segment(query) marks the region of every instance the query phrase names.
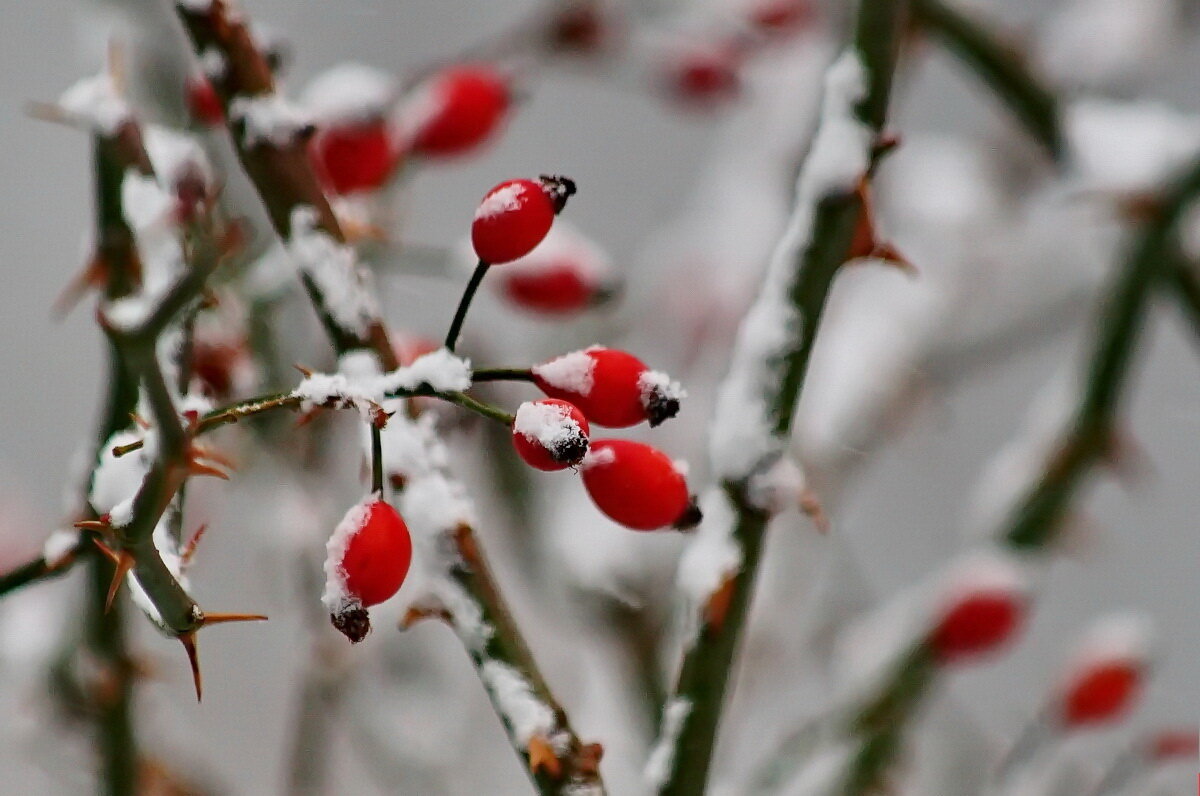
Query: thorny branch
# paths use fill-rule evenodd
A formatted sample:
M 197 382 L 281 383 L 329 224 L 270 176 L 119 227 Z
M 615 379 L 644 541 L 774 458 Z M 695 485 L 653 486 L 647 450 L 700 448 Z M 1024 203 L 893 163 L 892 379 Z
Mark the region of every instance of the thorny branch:
M 667 710 L 675 706 L 683 715 L 674 738 L 666 731 L 658 743 L 668 748 L 666 778 L 657 784 L 661 794 L 701 794 L 706 787 L 716 735 L 737 645 L 743 632 L 771 513 L 753 500 L 752 471 L 720 485 L 733 514 L 732 540 L 739 554 L 739 563 L 718 585 L 701 609 L 700 627 L 686 649 Z M 764 385 L 773 449 L 784 449 L 824 307 L 837 272 L 851 256 L 856 232 L 866 211 L 862 185 L 823 184 L 830 164 L 818 162 L 816 143 L 800 175 L 794 224 L 799 232 L 783 241 L 776 253 L 782 284 L 774 284 L 775 262 L 759 301 L 776 301 L 768 292 L 783 290 L 796 315 L 798 332 L 759 366 L 779 369 L 775 382 Z M 879 138 L 885 121 L 893 71 L 907 4 L 898 0 L 863 0 L 857 12 L 853 43 L 845 56 L 860 62 L 866 84 L 853 106 L 853 117 L 870 133 L 865 152 L 857 153 L 864 167 L 858 177 L 865 181 L 882 151 Z M 756 357 L 761 352 L 741 350 L 750 325 L 747 320 L 733 355 Z M 838 124 L 838 119 L 822 118 L 822 125 Z M 838 91 L 829 80 L 826 94 Z M 719 601 L 719 610 L 710 610 Z
M 313 171 L 306 152 L 306 131 L 298 130 L 282 139 L 259 140 L 246 136 L 245 121 L 231 112 L 235 102 L 279 100 L 267 61 L 257 47 L 244 14 L 230 14 L 223 0 L 213 0 L 208 6 L 179 3 L 176 8 L 198 56 L 210 52 L 221 56 L 225 67 L 214 85 L 226 110 L 230 128 L 241 162 L 265 205 L 276 232 L 286 244 L 294 239 L 293 221 L 297 211 L 310 207 L 315 215 L 315 227 L 341 245 L 346 239 Z M 451 574 L 479 605 L 495 632 L 487 654 L 517 670 L 543 700 L 554 707 L 558 728 L 568 736 L 566 752 L 515 744 L 541 794 L 558 794 L 568 787 L 588 786 L 602 791 L 596 746 L 583 744 L 571 729 L 564 711 L 553 698 L 502 598 L 470 525 L 461 525 L 455 537 L 462 564 Z M 355 329 L 342 322 L 318 281 L 306 270 L 303 283 L 339 356 L 364 348 L 374 353 L 382 369 L 393 370 L 398 364 L 384 324 L 373 307 L 359 307 L 365 329 Z M 343 279 L 358 280 L 358 273 L 345 273 Z

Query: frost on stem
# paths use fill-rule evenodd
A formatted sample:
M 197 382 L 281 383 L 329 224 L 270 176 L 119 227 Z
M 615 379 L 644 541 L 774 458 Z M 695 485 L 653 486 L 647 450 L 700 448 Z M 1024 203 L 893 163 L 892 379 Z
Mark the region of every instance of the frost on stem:
M 525 749 L 535 737 L 552 740 L 556 729 L 555 711 L 550 706 L 536 696 L 528 680 L 516 669 L 499 661 L 487 660 L 480 667 L 480 676 L 498 713 L 511 728 L 514 739 Z
M 393 393 L 427 388 L 440 393 L 458 392 L 468 389 L 471 384 L 470 360 L 460 358 L 443 348 L 421 356 L 410 364 L 384 374 L 379 374 L 378 361 L 373 353 L 366 351 L 356 351 L 345 354 L 339 359 L 339 372 L 334 374 L 315 373 L 308 376 L 293 390 L 293 395 L 301 399 L 301 407 L 305 412 L 315 407 L 354 408 L 368 419 L 373 419 L 375 411 Z
M 368 285 L 368 274 L 359 264 L 353 248 L 336 240 L 319 226 L 319 215 L 313 207 L 301 204 L 292 210 L 286 247 L 296 264 L 323 296 L 324 309 L 339 328 L 351 332 L 360 338 L 365 338 L 379 315 L 377 303 Z
M 229 117 L 241 128 L 242 144 L 248 149 L 262 145 L 280 148 L 288 146 L 311 129 L 311 124 L 307 114 L 302 110 L 288 101 L 284 96 L 276 93 L 234 97 L 229 106 Z
M 107 70 L 77 82 L 59 97 L 56 105 L 65 118 L 72 123 L 92 130 L 106 137 L 114 137 L 121 126 L 132 119 L 132 109 L 120 94 L 111 74 Z
M 659 737 L 648 758 L 643 771 L 643 778 L 650 788 L 657 790 L 667 781 L 673 766 L 677 740 L 686 719 L 693 707 L 691 700 L 681 697 L 674 697 L 664 707 Z
M 854 109 L 866 94 L 866 71 L 854 51 L 847 51 L 832 65 L 826 76 L 820 126 L 797 182 L 795 208 L 787 228 L 770 261 L 762 289 L 738 331 L 728 375 L 720 387 L 710 439 L 710 454 L 715 474 L 724 481 L 740 482 L 779 455 L 787 441 L 779 437 L 777 394 L 783 382 L 787 356 L 801 347 L 805 320 L 791 299 L 798 264 L 812 243 L 813 227 L 820 202 L 827 197 L 853 193 L 868 168 L 875 136 L 871 128 L 858 119 Z
M 312 81 L 302 94 L 301 101 L 313 120 L 320 124 L 337 124 L 362 122 L 378 118 L 387 113 L 389 103 L 395 92 L 394 82 L 391 76 L 380 70 L 359 63 L 343 63 L 335 66 L 324 72 Z

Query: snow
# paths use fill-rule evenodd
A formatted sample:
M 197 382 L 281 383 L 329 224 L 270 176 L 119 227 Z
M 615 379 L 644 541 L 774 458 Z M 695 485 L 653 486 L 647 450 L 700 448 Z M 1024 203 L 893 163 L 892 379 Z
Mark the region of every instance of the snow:
M 114 329 L 127 333 L 132 333 L 140 329 L 153 312 L 156 305 L 148 296 L 139 293 L 128 297 L 105 303 L 102 310 L 105 321 Z
M 306 114 L 280 94 L 270 93 L 250 96 L 235 96 L 229 104 L 230 119 L 243 125 L 242 144 L 248 148 L 263 145 L 282 147 L 291 144 L 302 130 L 309 126 L 310 121 Z
M 616 458 L 615 452 L 610 446 L 601 444 L 596 446 L 591 446 L 580 463 L 581 470 L 586 470 L 592 467 L 609 465 L 615 462 Z
M 529 681 L 515 668 L 496 660 L 486 660 L 479 668 L 480 676 L 498 712 L 511 728 L 514 739 L 523 747 L 527 747 L 530 741 L 536 737 L 550 740 L 555 731 L 556 723 L 553 709 L 535 695 Z
M 477 208 L 474 217 L 476 221 L 488 219 L 501 214 L 514 211 L 520 208 L 522 197 L 528 189 L 523 183 L 513 183 L 493 191 L 486 196 Z
M 1156 100 L 1118 101 L 1089 98 L 1079 100 L 1068 106 L 1064 115 L 1064 125 L 1075 176 L 1090 190 L 1118 193 L 1140 193 L 1157 190 L 1200 152 L 1200 116 L 1183 113 Z
M 199 14 L 206 14 L 211 12 L 213 4 L 213 0 L 176 0 L 177 5 L 190 13 Z
M 352 539 L 365 525 L 369 515 L 370 505 L 382 497 L 378 493 L 372 493 L 350 508 L 335 529 L 326 544 L 326 558 L 324 564 L 324 570 L 326 578 L 324 591 L 321 599 L 324 606 L 334 616 L 360 605 L 358 598 L 347 591 L 346 576 L 343 563 L 347 549 Z
M 656 791 L 665 784 L 672 771 L 679 736 L 687 719 L 694 706 L 690 699 L 683 697 L 672 697 L 664 707 L 659 737 L 651 751 L 644 768 L 643 777 L 648 786 Z
M 368 120 L 385 114 L 395 92 L 394 82 L 390 75 L 378 69 L 358 63 L 343 63 L 330 68 L 315 78 L 301 95 L 301 102 L 318 124 L 330 124 Z
M 1138 666 L 1149 664 L 1154 655 L 1155 647 L 1154 625 L 1148 616 L 1135 612 L 1122 612 L 1100 617 L 1087 629 L 1076 650 L 1068 671 L 1077 672 L 1089 667 L 1108 662 L 1128 662 Z
M 856 117 L 853 109 L 866 92 L 864 68 L 854 51 L 847 51 L 828 69 L 821 122 L 809 154 L 801 170 L 796 189 L 797 201 L 790 222 L 770 261 L 762 289 L 738 332 L 729 373 L 719 389 L 710 440 L 710 456 L 716 476 L 727 481 L 742 481 L 780 453 L 784 442 L 775 436 L 771 399 L 782 379 L 786 355 L 797 347 L 804 334 L 804 319 L 789 298 L 797 266 L 810 244 L 817 208 L 824 197 L 853 192 L 869 163 L 873 131 Z
M 107 439 L 101 449 L 92 475 L 88 501 L 98 515 L 111 514 L 118 505 L 131 499 L 141 486 L 153 455 L 148 453 L 146 444 L 140 449 L 120 457 L 113 456 L 113 448 L 142 440 L 143 435 L 133 429 L 118 432 Z M 151 442 L 151 435 L 147 435 L 147 442 Z
M 396 369 L 383 377 L 383 389 L 388 392 L 400 390 L 414 390 L 426 384 L 436 392 L 454 392 L 467 390 L 471 385 L 472 378 L 470 361 L 459 357 L 444 347 L 423 355 L 415 360 L 410 365 Z
M 699 617 L 713 594 L 722 586 L 726 579 L 740 570 L 743 560 L 743 551 L 732 533 L 735 515 L 728 498 L 720 488 L 714 488 L 707 493 L 701 503 L 703 520 L 680 558 L 677 575 L 677 585 L 685 600 L 685 636 L 690 644 L 699 628 Z
M 152 534 L 152 540 L 165 566 L 186 594 L 190 589 L 190 584 L 186 575 L 184 562 L 181 555 L 181 545 L 170 528 L 173 509 L 169 509 L 160 519 Z M 130 571 L 126 578 L 131 598 L 156 625 L 165 632 L 170 632 L 157 608 L 138 580 L 135 570 Z
M 664 399 L 680 401 L 687 397 L 687 392 L 678 381 L 672 380 L 670 376 L 664 372 L 647 370 L 639 376 L 638 385 L 640 392 L 640 399 L 644 407 L 648 407 L 652 395 L 656 393 Z
M 746 493 L 749 504 L 772 515 L 800 505 L 806 485 L 804 474 L 801 469 L 792 459 L 782 454 L 770 467 L 756 471 L 747 482 Z
M 808 756 L 794 778 L 782 792 L 787 796 L 828 796 L 844 789 L 854 749 L 852 745 L 845 743 L 818 750 Z
M 121 95 L 110 74 L 105 71 L 77 82 L 61 95 L 56 104 L 60 111 L 73 123 L 93 129 L 101 135 L 114 136 L 121 126 L 132 118 L 132 110 Z
M 223 79 L 228 69 L 228 63 L 223 53 L 216 47 L 208 46 L 200 54 L 198 60 L 204 77 L 211 81 L 217 81 Z
M 298 206 L 292 211 L 286 248 L 298 266 L 313 283 L 322 296 L 324 309 L 340 327 L 358 336 L 363 336 L 379 316 L 377 303 L 367 284 L 369 275 L 358 263 L 356 253 L 352 247 L 338 242 L 318 226 L 318 213 L 311 206 Z
M 595 361 L 588 352 L 604 349 L 598 345 L 589 348 L 562 355 L 545 363 L 534 366 L 531 370 L 535 376 L 553 388 L 585 396 L 590 393 L 594 383 Z
M 578 437 L 583 433 L 578 422 L 572 418 L 568 409 L 561 405 L 542 402 L 527 402 L 521 404 L 516 414 L 513 428 L 514 432 L 524 435 L 527 440 L 537 443 L 547 450 L 554 451 L 567 442 Z
M 47 538 L 43 546 L 42 557 L 46 566 L 52 568 L 62 563 L 75 549 L 78 545 L 80 540 L 80 534 L 78 530 L 73 528 L 56 530 Z
M 437 392 L 455 392 L 467 389 L 471 384 L 471 363 L 442 348 L 419 357 L 411 364 L 381 375 L 374 354 L 367 352 L 350 352 L 339 360 L 339 372 L 334 374 L 315 373 L 302 380 L 292 394 L 302 399 L 302 409 L 306 411 L 318 406 L 352 408 L 370 418 L 375 405 L 382 405 L 390 393 L 415 390 L 425 385 Z

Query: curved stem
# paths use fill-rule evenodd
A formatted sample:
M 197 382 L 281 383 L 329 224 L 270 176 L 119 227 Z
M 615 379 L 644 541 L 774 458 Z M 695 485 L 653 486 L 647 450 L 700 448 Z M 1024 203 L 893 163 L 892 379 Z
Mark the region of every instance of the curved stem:
M 480 260 L 476 266 L 469 281 L 463 293 L 447 334 L 445 341 L 445 347 L 452 352 L 454 351 L 464 322 L 471 303 L 477 290 L 490 267 L 488 263 Z

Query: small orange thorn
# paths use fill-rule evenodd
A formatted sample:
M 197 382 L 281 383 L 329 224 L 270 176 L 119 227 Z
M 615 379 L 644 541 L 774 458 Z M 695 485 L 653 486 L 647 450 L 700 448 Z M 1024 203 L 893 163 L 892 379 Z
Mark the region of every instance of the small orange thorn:
M 207 528 L 207 524 L 201 524 L 193 533 L 185 544 L 181 553 L 181 560 L 184 565 L 190 564 L 199 542 L 203 536 Z
M 721 584 L 709 597 L 704 607 L 704 622 L 715 632 L 719 632 L 722 628 L 732 601 L 736 579 L 734 573 L 725 577 Z
M 400 621 L 399 626 L 400 630 L 407 630 L 419 622 L 428 619 L 439 619 L 448 623 L 452 621 L 452 615 L 443 607 L 435 605 L 417 605 L 409 607 Z
M 196 444 L 191 444 L 191 454 L 193 458 L 204 459 L 215 463 L 231 470 L 236 470 L 236 464 L 231 458 L 208 446 Z
M 230 478 L 228 474 L 218 468 L 195 461 L 190 461 L 187 467 L 187 471 L 190 476 L 210 476 L 219 478 L 223 480 L 229 480 Z
M 192 672 L 195 691 L 198 703 L 202 701 L 202 682 L 201 671 L 199 666 L 196 642 L 196 633 L 194 630 L 183 633 L 178 636 L 179 640 L 183 645 L 187 654 Z
M 859 181 L 856 193 L 861 203 L 861 211 L 854 231 L 850 249 L 847 255 L 847 262 L 862 259 L 878 260 L 893 266 L 910 275 L 915 275 L 917 270 L 908 259 L 889 243 L 879 240 L 872 197 L 869 185 L 865 179 Z
M 67 315 L 73 309 L 88 290 L 103 287 L 108 280 L 108 264 L 98 256 L 92 258 L 79 273 L 72 277 L 53 302 L 53 314 L 60 319 Z
M 562 766 L 549 742 L 541 736 L 535 736 L 530 739 L 528 746 L 529 767 L 531 772 L 536 775 L 543 772 L 556 779 L 562 776 Z
M 799 505 L 800 510 L 812 520 L 818 532 L 822 534 L 827 534 L 829 530 L 829 521 L 819 498 L 815 492 L 809 488 L 801 490 Z
M 95 546 L 115 565 L 119 563 L 120 557 L 113 549 L 99 539 L 93 539 Z
M 136 412 L 131 412 L 130 415 L 131 420 L 144 430 L 149 430 L 152 424 Z
M 320 414 L 320 407 L 315 407 L 309 411 L 302 413 L 297 419 L 294 425 L 294 428 L 298 429 L 308 425 Z
M 103 519 L 97 520 L 82 520 L 74 523 L 73 527 L 83 530 L 90 530 L 100 532 L 107 532 L 111 530 L 109 523 Z
M 253 614 L 223 613 L 206 613 L 201 621 L 201 627 L 218 624 L 239 622 L 260 621 L 265 621 L 269 618 L 265 615 Z
M 309 378 L 314 375 L 314 371 L 308 368 L 297 363 L 293 363 L 293 367 L 302 374 L 305 378 Z
M 118 591 L 127 574 L 134 568 L 135 561 L 132 555 L 124 551 L 116 553 L 109 549 L 106 555 L 116 556 L 114 574 L 106 598 L 104 612 L 109 612 Z M 103 545 L 97 541 L 97 545 Z

